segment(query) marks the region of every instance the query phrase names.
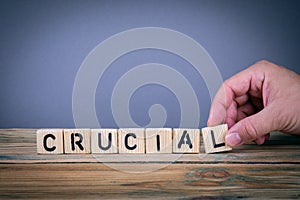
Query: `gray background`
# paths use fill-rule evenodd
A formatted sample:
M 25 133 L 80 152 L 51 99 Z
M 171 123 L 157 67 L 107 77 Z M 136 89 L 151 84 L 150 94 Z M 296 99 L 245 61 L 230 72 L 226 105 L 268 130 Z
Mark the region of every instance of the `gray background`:
M 102 41 L 114 34 L 133 28 L 151 26 L 169 28 L 179 31 L 193 38 L 205 48 L 217 65 L 224 79 L 228 78 L 234 74 L 261 59 L 266 59 L 289 68 L 299 73 L 300 10 L 300 1 L 268 1 L 264 0 L 252 1 L 117 1 L 39 1 L 16 1 L 8 0 L 0 2 L 0 124 L 0 128 L 17 127 L 74 127 L 72 111 L 72 90 L 77 71 L 84 59 L 92 49 Z M 211 101 L 205 84 L 201 76 L 197 74 L 189 64 L 178 56 L 158 50 L 142 50 L 133 52 L 121 57 L 112 64 L 99 82 L 96 95 L 96 105 L 98 118 L 102 127 L 116 127 L 110 107 L 110 97 L 114 84 L 126 71 L 137 65 L 150 62 L 162 63 L 174 67 L 179 71 L 189 80 L 197 94 L 201 113 L 201 120 L 199 127 L 205 126 Z M 177 127 L 180 120 L 180 111 L 179 104 L 175 96 L 166 88 L 156 85 L 146 85 L 134 93 L 131 99 L 130 106 L 132 117 L 141 127 L 149 124 L 148 110 L 151 105 L 159 103 L 164 106 L 169 115 L 165 127 Z

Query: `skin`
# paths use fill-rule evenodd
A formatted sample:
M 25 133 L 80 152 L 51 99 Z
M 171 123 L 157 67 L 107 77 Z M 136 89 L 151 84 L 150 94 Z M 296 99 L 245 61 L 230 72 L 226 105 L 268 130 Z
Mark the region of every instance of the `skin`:
M 213 126 L 224 123 L 228 124 L 229 130 L 225 138 L 225 142 L 231 146 L 238 146 L 254 140 L 257 144 L 263 144 L 269 137 L 271 131 L 279 131 L 291 134 L 296 134 L 300 135 L 300 75 L 287 69 L 267 61 L 260 61 L 245 70 L 240 72 L 224 82 L 217 93 L 212 103 L 209 118 L 207 124 L 209 126 Z

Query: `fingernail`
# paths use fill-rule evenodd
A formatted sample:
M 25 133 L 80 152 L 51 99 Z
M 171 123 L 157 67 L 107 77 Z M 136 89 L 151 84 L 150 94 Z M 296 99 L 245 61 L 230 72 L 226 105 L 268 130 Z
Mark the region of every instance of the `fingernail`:
M 242 140 L 238 133 L 231 133 L 225 136 L 225 138 L 226 144 L 230 146 L 237 146 L 241 144 L 242 144 Z

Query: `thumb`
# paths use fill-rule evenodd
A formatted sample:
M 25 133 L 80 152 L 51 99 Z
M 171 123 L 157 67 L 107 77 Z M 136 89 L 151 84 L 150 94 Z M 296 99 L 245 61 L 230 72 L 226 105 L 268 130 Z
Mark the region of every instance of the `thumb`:
M 238 146 L 251 141 L 255 140 L 264 135 L 276 129 L 275 127 L 274 118 L 277 115 L 274 115 L 270 108 L 267 107 L 255 114 L 245 118 L 242 120 L 238 122 L 233 126 L 230 129 L 226 135 L 225 139 L 226 143 L 230 146 Z

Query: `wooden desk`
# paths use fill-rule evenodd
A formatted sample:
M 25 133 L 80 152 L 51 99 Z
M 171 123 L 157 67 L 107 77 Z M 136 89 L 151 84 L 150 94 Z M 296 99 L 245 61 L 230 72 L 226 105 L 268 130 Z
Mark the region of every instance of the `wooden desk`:
M 0 199 L 10 198 L 15 199 L 21 198 L 40 199 L 50 198 L 55 199 L 75 198 L 86 199 L 114 199 L 118 198 L 131 199 L 151 199 L 155 198 L 174 199 L 204 199 L 235 198 L 239 197 L 250 198 L 300 198 L 300 137 L 286 135 L 279 133 L 272 134 L 270 140 L 265 145 L 259 146 L 252 144 L 236 148 L 231 152 L 215 154 L 188 154 L 180 156 L 174 154 L 166 155 L 112 155 L 94 156 L 90 154 L 84 155 L 36 155 L 36 129 L 1 129 L 0 134 Z M 137 171 L 149 171 L 147 172 L 133 173 Z M 204 152 L 203 145 L 200 152 Z

